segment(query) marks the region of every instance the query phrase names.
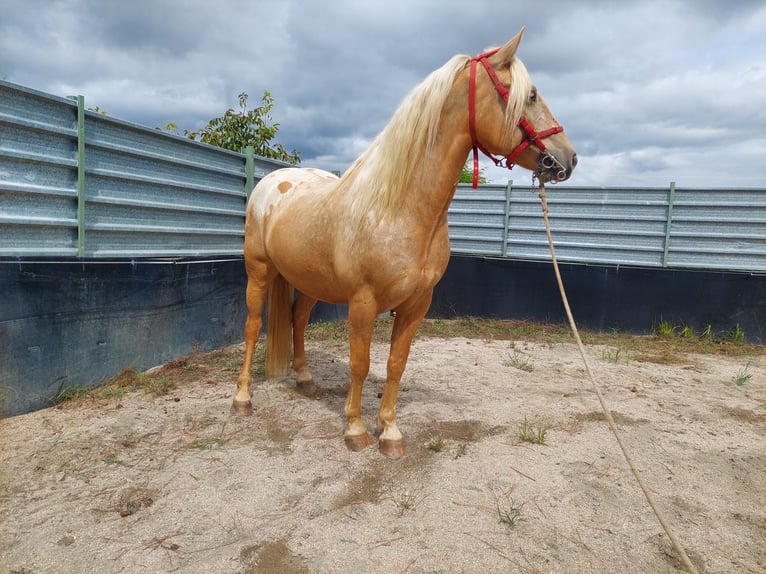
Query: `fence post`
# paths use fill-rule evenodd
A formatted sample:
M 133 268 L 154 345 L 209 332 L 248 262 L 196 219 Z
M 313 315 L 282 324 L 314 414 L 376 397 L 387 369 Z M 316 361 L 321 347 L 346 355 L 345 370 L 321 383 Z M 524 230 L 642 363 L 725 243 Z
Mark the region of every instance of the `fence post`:
M 662 263 L 662 267 L 664 268 L 668 266 L 668 259 L 671 227 L 675 195 L 675 182 L 671 180 L 668 197 L 668 203 L 666 219 L 666 226 L 663 250 Z
M 246 173 L 246 181 L 245 185 L 246 189 L 246 196 L 248 201 L 254 186 L 254 146 L 246 146 L 243 151 L 245 155 L 246 161 L 245 169 Z
M 507 257 L 508 245 L 508 241 L 510 218 L 511 196 L 513 180 L 509 178 L 506 189 L 506 198 L 504 216 L 503 239 L 501 253 L 502 257 Z
M 78 199 L 77 210 L 78 242 L 77 241 L 78 257 L 83 258 L 86 252 L 85 235 L 85 214 L 86 200 L 85 196 L 86 192 L 85 187 L 85 117 L 84 96 L 78 94 L 77 99 L 77 201 Z

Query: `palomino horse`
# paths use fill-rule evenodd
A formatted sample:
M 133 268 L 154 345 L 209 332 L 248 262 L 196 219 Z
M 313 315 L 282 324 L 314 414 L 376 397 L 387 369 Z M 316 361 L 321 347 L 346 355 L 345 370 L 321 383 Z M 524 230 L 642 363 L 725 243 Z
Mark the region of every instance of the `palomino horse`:
M 430 306 L 433 288 L 442 276 L 451 256 L 446 214 L 468 152 L 505 155 L 495 162 L 526 167 L 541 181 L 567 180 L 577 162 L 574 150 L 532 82 L 522 62 L 515 56 L 524 29 L 504 46 L 473 58 L 457 55 L 428 77 L 407 96 L 385 128 L 341 178 L 317 169 L 285 168 L 266 175 L 253 190 L 247 209 L 244 254 L 248 280 L 246 294 L 248 313 L 245 329 L 245 356 L 232 406 L 232 414 L 252 413 L 250 388 L 252 355 L 262 327 L 261 312 L 268 296 L 266 376 L 285 376 L 289 371 L 291 346 L 298 388 L 314 389 L 304 350 L 304 331 L 316 300 L 348 305 L 350 387 L 345 404 L 345 443 L 354 452 L 372 443 L 361 414 L 361 390 L 369 370 L 371 338 L 376 315 L 391 310 L 395 312 L 386 380 L 377 420 L 380 429 L 379 450 L 388 457 L 398 458 L 404 455 L 404 442 L 396 423 L 397 393 L 415 332 Z

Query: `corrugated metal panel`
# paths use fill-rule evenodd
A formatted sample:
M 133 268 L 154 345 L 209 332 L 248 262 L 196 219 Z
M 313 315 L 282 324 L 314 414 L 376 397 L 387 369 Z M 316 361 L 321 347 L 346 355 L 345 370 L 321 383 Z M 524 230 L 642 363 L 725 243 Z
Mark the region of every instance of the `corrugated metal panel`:
M 91 112 L 84 111 L 84 170 L 78 179 L 78 102 L 0 81 L 0 256 L 62 256 L 107 257 L 204 256 L 237 255 L 242 253 L 247 180 L 255 182 L 284 163 L 255 157 L 249 175 L 247 156 Z M 78 195 L 78 182 L 82 183 L 82 203 Z M 83 216 L 78 221 L 78 202 Z
M 0 256 L 12 255 L 77 256 L 77 105 L 71 101 L 0 82 Z
M 448 211 L 448 221 L 452 253 L 478 254 L 492 256 L 502 256 L 505 230 L 506 186 L 484 185 L 474 190 L 470 186 L 459 185 Z
M 558 259 L 571 262 L 702 269 L 720 269 L 759 272 L 766 271 L 766 190 L 753 188 L 733 189 L 591 188 L 548 186 L 546 190 L 552 232 Z M 459 185 L 448 214 L 453 252 L 536 260 L 551 260 L 537 188 L 528 186 L 482 186 L 475 191 L 468 185 Z M 507 216 L 507 229 L 502 228 Z
M 78 103 L 0 81 L 0 256 L 54 256 L 123 257 L 241 255 L 248 179 L 257 180 L 285 164 L 256 157 L 250 174 L 246 156 L 193 142 L 184 138 L 85 111 L 84 115 L 84 179 L 78 177 Z M 547 192 L 552 230 L 558 257 L 564 262 L 766 272 L 766 189 L 589 188 L 549 186 Z M 448 216 L 453 253 L 549 261 L 549 251 L 536 187 L 504 185 L 458 186 Z M 84 195 L 78 199 L 78 182 Z
M 244 234 L 244 216 L 246 200 L 244 156 L 99 115 L 89 113 L 86 118 L 86 165 L 85 184 L 86 196 L 85 239 L 86 255 L 95 257 L 134 256 L 199 256 L 241 254 Z
M 667 190 L 645 189 L 613 189 L 561 187 L 549 186 L 546 190 L 552 234 L 555 242 L 557 257 L 563 261 L 644 265 L 660 265 L 662 255 L 667 208 Z M 515 191 L 509 218 L 509 256 L 533 259 L 551 259 L 537 189 L 530 187 Z
M 668 267 L 701 267 L 713 269 L 739 269 L 766 272 L 766 190 L 741 189 L 707 190 L 678 188 L 676 192 L 670 235 L 670 247 L 668 257 Z

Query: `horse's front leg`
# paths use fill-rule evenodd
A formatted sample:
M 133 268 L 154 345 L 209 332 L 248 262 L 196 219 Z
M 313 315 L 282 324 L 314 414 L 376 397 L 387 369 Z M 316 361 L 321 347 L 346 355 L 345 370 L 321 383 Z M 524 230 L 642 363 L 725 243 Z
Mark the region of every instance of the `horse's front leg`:
M 387 377 L 378 416 L 378 423 L 382 431 L 379 438 L 379 449 L 381 453 L 390 458 L 395 459 L 401 458 L 405 453 L 405 449 L 403 437 L 396 424 L 396 405 L 400 381 L 406 365 L 410 351 L 412 341 L 418 327 L 427 313 L 432 297 L 432 289 L 426 292 L 417 294 L 396 309 L 396 316 L 393 327 L 390 352 L 387 367 Z
M 296 372 L 297 376 L 296 384 L 299 391 L 305 394 L 311 395 L 315 392 L 315 387 L 312 376 L 308 368 L 305 350 L 305 329 L 309 319 L 311 311 L 317 300 L 306 295 L 303 293 L 299 292 L 293 306 L 293 368 Z
M 370 445 L 371 441 L 361 414 L 361 398 L 363 385 L 369 371 L 370 359 L 370 347 L 373 328 L 376 315 L 376 305 L 371 298 L 361 298 L 360 302 L 354 301 L 349 302 L 349 312 L 348 322 L 350 357 L 349 365 L 350 379 L 350 385 L 345 405 L 345 413 L 347 420 L 347 427 L 344 434 L 346 446 L 353 451 L 358 451 Z

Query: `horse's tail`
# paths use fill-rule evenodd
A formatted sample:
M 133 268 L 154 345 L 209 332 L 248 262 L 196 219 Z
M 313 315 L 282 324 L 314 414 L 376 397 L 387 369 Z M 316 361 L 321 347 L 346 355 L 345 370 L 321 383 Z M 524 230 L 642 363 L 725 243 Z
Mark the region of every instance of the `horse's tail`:
M 292 315 L 293 287 L 286 281 L 282 275 L 277 275 L 270 285 L 268 297 L 268 305 L 265 367 L 267 377 L 275 377 L 287 375 L 290 371 L 290 363 L 292 348 Z

